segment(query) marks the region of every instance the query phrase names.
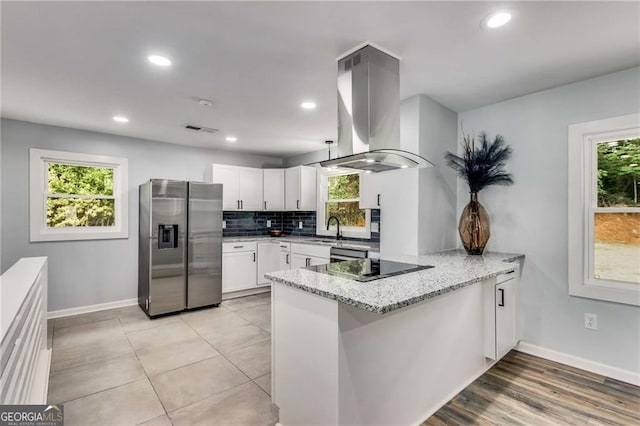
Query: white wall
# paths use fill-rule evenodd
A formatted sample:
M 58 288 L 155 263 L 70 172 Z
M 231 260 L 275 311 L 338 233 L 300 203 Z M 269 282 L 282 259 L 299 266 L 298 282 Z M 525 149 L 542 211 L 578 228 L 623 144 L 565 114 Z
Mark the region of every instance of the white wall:
M 202 181 L 206 167 L 214 162 L 257 167 L 282 167 L 282 160 L 277 158 L 202 149 L 60 127 L 3 119 L 1 131 L 2 140 L 1 155 L 2 232 L 1 237 L 2 273 L 21 257 L 30 256 L 49 256 L 49 311 L 137 298 L 138 185 L 151 178 L 163 178 Z M 108 240 L 29 243 L 28 212 L 28 167 L 29 151 L 30 147 L 125 157 L 129 159 L 129 239 Z
M 383 173 L 384 179 L 381 197 L 381 215 L 384 219 L 384 228 L 381 234 L 381 256 L 385 259 L 409 260 L 413 256 L 456 247 L 456 176 L 445 164 L 443 158 L 446 151 L 457 151 L 457 113 L 443 106 L 424 95 L 417 95 L 402 101 L 400 131 L 402 149 L 419 154 L 433 163 L 433 168 L 402 170 Z
M 515 185 L 508 187 L 492 187 L 482 191 L 479 198 L 490 214 L 492 236 L 487 246 L 488 250 L 526 253 L 526 259 L 522 278 L 523 340 L 532 344 L 631 371 L 640 372 L 640 308 L 632 306 L 568 296 L 567 268 L 567 163 L 567 128 L 571 124 L 640 112 L 640 68 L 634 68 L 461 113 L 459 119 L 466 132 L 487 131 L 492 138 L 498 132 L 513 147 L 514 155 L 507 165 L 515 179 Z M 584 316 L 586 312 L 598 314 L 599 331 L 584 329 Z M 468 188 L 462 183 L 458 184 L 458 216 L 468 199 Z

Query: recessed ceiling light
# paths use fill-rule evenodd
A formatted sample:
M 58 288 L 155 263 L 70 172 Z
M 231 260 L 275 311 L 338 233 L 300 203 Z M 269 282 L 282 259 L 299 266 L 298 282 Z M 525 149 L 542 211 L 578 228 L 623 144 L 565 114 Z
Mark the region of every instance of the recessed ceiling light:
M 314 102 L 308 101 L 304 101 L 306 102 L 302 102 L 300 106 L 304 109 L 311 110 L 316 108 L 316 103 Z
M 402 165 L 401 168 L 404 169 L 408 168 L 408 165 Z
M 376 161 L 373 159 L 366 159 L 365 162 L 368 163 L 373 163 Z
M 148 57 L 148 61 L 155 65 L 163 67 L 167 67 L 171 65 L 172 64 L 171 60 L 163 56 L 157 55 L 151 55 L 149 56 Z
M 229 136 L 225 138 L 226 141 L 232 143 L 233 143 L 237 142 L 237 138 L 233 136 Z
M 504 11 L 500 12 L 494 13 L 487 17 L 483 20 L 481 26 L 492 29 L 500 27 L 506 24 L 510 21 L 512 16 L 511 13 Z
M 129 122 L 129 120 L 126 116 L 118 115 L 117 115 L 112 117 L 114 121 L 115 121 L 119 123 L 125 123 Z

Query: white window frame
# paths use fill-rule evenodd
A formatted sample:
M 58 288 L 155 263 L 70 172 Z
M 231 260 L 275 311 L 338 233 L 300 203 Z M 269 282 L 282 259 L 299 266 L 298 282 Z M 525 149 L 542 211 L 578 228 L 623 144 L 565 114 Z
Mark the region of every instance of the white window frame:
M 595 235 L 593 218 L 595 212 L 640 212 L 640 208 L 602 208 L 597 206 L 597 146 L 598 142 L 635 138 L 640 137 L 640 114 L 631 114 L 624 116 L 570 125 L 568 131 L 568 276 L 570 295 L 633 305 L 640 306 L 640 284 L 629 283 L 594 278 L 594 239 Z
M 30 148 L 30 205 L 29 209 L 30 219 L 30 242 L 80 240 L 113 239 L 128 238 L 128 162 L 126 158 Z M 63 163 L 81 166 L 114 168 L 115 225 L 102 227 L 64 227 L 56 228 L 48 227 L 46 221 L 47 217 L 46 213 L 48 192 L 48 163 Z
M 318 174 L 317 209 L 316 234 L 326 236 L 336 236 L 337 225 L 333 221 L 328 230 L 326 229 L 325 204 L 328 200 L 328 178 L 332 176 L 351 174 L 358 174 L 357 171 L 334 170 L 326 169 L 321 169 Z M 370 209 L 364 209 L 366 223 L 365 227 L 358 227 L 340 226 L 340 230 L 343 237 L 350 238 L 371 239 L 371 213 Z M 351 201 L 359 201 L 359 199 L 349 200 Z

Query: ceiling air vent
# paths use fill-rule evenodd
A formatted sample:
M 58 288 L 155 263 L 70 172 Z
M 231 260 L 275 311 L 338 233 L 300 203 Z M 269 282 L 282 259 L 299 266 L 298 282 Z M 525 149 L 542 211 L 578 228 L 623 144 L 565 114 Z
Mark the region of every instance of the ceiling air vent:
M 185 125 L 185 128 L 189 130 L 200 132 L 209 133 L 211 134 L 219 132 L 219 130 L 214 128 L 205 127 L 193 125 Z

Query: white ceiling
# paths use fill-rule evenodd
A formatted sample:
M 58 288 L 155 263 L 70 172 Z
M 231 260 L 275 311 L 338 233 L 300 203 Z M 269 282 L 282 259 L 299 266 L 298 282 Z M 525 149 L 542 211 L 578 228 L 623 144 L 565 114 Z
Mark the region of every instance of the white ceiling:
M 640 2 L 525 2 L 503 3 L 463 2 L 254 2 L 45 2 L 2 2 L 2 116 L 6 117 L 190 145 L 287 156 L 324 148 L 323 140 L 336 138 L 336 57 L 367 39 L 401 56 L 401 97 L 424 93 L 454 110 L 462 111 L 640 64 Z M 487 14 L 505 6 L 515 13 L 511 23 L 497 30 L 480 29 L 480 22 Z M 156 69 L 146 61 L 147 54 L 162 53 L 174 61 L 170 69 Z M 221 129 L 219 135 L 193 134 L 182 128 L 187 122 Z M 310 98 L 318 103 L 316 111 L 301 111 L 299 103 Z M 210 109 L 198 105 L 192 97 L 210 98 L 216 104 Z M 115 113 L 127 115 L 131 121 L 123 126 L 110 120 Z M 223 140 L 229 133 L 239 137 L 233 146 Z

